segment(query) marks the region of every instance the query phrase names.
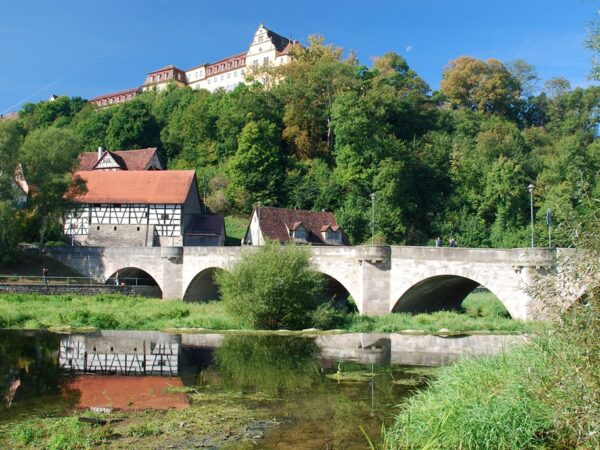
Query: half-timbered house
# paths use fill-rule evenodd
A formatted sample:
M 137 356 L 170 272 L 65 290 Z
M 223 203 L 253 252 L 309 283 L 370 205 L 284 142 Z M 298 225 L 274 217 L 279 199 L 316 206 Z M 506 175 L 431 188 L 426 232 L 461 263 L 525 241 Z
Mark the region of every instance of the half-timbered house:
M 102 246 L 173 246 L 196 245 L 224 245 L 224 227 L 217 226 L 216 222 L 223 222 L 222 216 L 217 216 L 210 220 L 201 220 L 206 215 L 199 196 L 195 170 L 89 170 L 76 172 L 73 176 L 81 178 L 85 182 L 86 190 L 75 197 L 75 201 L 81 205 L 64 219 L 64 233 L 81 245 Z

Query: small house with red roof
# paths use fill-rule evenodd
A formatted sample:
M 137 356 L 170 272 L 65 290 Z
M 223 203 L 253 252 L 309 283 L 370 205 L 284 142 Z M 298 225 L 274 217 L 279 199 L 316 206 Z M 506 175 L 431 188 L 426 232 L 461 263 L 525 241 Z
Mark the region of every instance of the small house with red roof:
M 281 243 L 291 242 L 314 245 L 350 245 L 348 237 L 337 223 L 333 212 L 315 211 L 258 206 L 253 209 L 248 227 L 243 241 L 243 245 L 262 245 L 267 241 L 277 241 Z

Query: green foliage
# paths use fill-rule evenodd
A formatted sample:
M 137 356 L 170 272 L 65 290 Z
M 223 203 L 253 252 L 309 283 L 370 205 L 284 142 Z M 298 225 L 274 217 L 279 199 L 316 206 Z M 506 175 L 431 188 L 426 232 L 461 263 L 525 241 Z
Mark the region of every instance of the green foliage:
M 152 147 L 158 146 L 159 130 L 155 117 L 151 114 L 151 109 L 147 102 L 142 99 L 136 99 L 125 103 L 119 107 L 111 118 L 106 133 L 106 145 L 108 149 L 130 149 Z
M 216 277 L 223 301 L 230 313 L 251 327 L 261 329 L 276 329 L 280 328 L 297 329 L 309 325 L 311 311 L 315 309 L 323 288 L 323 277 L 310 266 L 308 248 L 291 245 L 282 246 L 276 243 L 270 243 L 262 247 L 252 248 L 228 271 L 219 272 Z
M 69 130 L 51 127 L 46 129 L 35 130 L 28 134 L 20 150 L 20 157 L 28 183 L 35 186 L 35 195 L 31 196 L 31 208 L 41 217 L 41 223 L 39 231 L 40 249 L 42 248 L 46 231 L 52 222 L 57 222 L 62 215 L 73 206 L 69 196 L 64 195 L 72 182 L 71 171 L 76 162 L 76 157 L 80 149 L 80 143 L 75 134 Z M 74 195 L 86 188 L 80 185 L 74 185 L 70 191 Z
M 219 348 L 215 353 L 215 357 L 226 384 L 242 390 L 249 390 L 265 392 L 275 394 L 282 389 L 293 392 L 303 391 L 309 387 L 318 375 L 318 368 L 314 360 L 319 353 L 319 349 L 313 339 L 301 339 L 289 336 L 226 336 Z
M 239 205 L 242 210 L 248 211 L 257 202 L 267 205 L 278 205 L 282 196 L 281 189 L 285 173 L 283 158 L 278 148 L 280 132 L 275 124 L 262 120 L 257 122 L 250 122 L 244 127 L 239 136 L 237 151 L 230 161 L 229 172 L 232 181 L 229 189 L 234 193 L 246 194 L 238 197 L 243 199 L 243 203 Z
M 506 65 L 495 59 L 483 60 L 465 56 L 452 60 L 444 72 L 440 91 L 433 92 L 400 55 L 390 52 L 373 59 L 372 67 L 362 66 L 354 56 L 314 36 L 307 47 L 293 47 L 294 60 L 288 65 L 260 69 L 247 75 L 265 84 L 241 85 L 231 92 L 196 90 L 172 86 L 160 92 L 144 92 L 132 101 L 102 109 L 74 97 L 24 105 L 18 122 L 0 122 L 0 192 L 5 195 L 10 174 L 3 166 L 19 159 L 22 136 L 55 128 L 74 133 L 80 141 L 79 151 L 89 151 L 101 146 L 111 150 L 157 146 L 170 169 L 195 169 L 206 183 L 206 203 L 212 211 L 230 215 L 245 214 L 258 202 L 274 206 L 333 211 L 354 245 L 371 241 L 370 193 L 376 193 L 375 225 L 379 243 L 417 245 L 429 244 L 436 236 L 455 237 L 463 247 L 520 247 L 528 244 L 527 233 L 529 223 L 527 185 L 533 182 L 536 241 L 545 242 L 544 213 L 549 207 L 554 213 L 556 245 L 573 245 L 573 238 L 561 232 L 560 224 L 584 206 L 579 199 L 587 192 L 599 192 L 600 146 L 596 137 L 600 107 L 600 87 L 571 88 L 564 78 L 549 79 L 539 91 L 535 67 L 520 59 Z M 46 214 L 27 212 L 29 228 L 41 229 Z M 592 25 L 589 46 L 597 51 L 597 24 Z

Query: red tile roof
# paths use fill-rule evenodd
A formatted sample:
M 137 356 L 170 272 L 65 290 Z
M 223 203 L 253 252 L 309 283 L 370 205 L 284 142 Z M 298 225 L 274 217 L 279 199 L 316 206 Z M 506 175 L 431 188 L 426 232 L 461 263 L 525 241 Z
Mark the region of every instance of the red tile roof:
M 122 151 L 113 151 L 109 152 L 115 161 L 121 166 L 123 170 L 146 170 L 149 164 L 157 151 L 157 148 L 150 148 Z M 84 152 L 79 157 L 79 163 L 77 171 L 86 171 L 93 170 L 98 161 L 98 152 Z
M 184 204 L 190 189 L 196 189 L 195 176 L 195 170 L 166 170 L 164 171 L 80 171 L 75 173 L 74 177 L 79 177 L 85 181 L 87 191 L 83 194 L 75 196 L 75 200 L 82 203 L 130 203 L 153 204 Z
M 186 408 L 188 404 L 185 394 L 181 392 L 169 392 L 168 389 L 174 387 L 183 387 L 183 381 L 178 377 L 142 376 L 137 377 L 129 376 L 101 375 L 83 375 L 68 380 L 63 383 L 62 389 L 64 396 L 77 392 L 77 407 L 87 409 L 95 406 L 115 408 L 124 411 L 134 411 L 148 409 L 155 409 Z
M 117 97 L 123 95 L 133 94 L 137 94 L 139 90 L 139 88 L 135 87 L 137 88 L 133 88 L 116 92 L 101 95 L 93 98 L 88 101 L 91 102 L 98 102 L 104 99 L 108 99 L 113 97 Z
M 342 236 L 342 245 L 350 245 L 348 237 L 338 225 L 332 212 L 325 212 L 278 208 L 261 206 L 254 209 L 253 214 L 258 213 L 261 232 L 265 239 L 276 240 L 280 242 L 294 241 L 294 238 L 289 236 L 289 230 L 295 230 L 300 224 L 308 230 L 307 242 L 315 244 L 327 245 L 328 243 L 324 239 L 321 230 L 324 227 L 331 227 L 334 231 L 340 228 Z

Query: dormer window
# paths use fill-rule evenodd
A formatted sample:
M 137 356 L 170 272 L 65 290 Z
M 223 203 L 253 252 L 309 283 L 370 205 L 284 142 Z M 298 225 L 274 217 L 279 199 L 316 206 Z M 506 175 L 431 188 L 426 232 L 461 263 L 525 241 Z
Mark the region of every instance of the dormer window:
M 341 232 L 339 226 L 326 225 L 321 228 L 322 237 L 325 241 L 327 243 L 341 244 L 342 239 Z

